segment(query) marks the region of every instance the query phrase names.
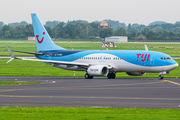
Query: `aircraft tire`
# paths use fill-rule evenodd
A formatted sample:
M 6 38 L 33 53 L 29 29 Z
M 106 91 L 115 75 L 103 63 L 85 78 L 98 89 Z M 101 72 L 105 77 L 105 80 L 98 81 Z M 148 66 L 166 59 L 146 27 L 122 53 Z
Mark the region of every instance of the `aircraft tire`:
M 85 75 L 85 79 L 89 79 L 89 74 L 86 73 Z
M 107 78 L 110 79 L 115 79 L 116 75 L 113 73 L 108 73 Z
M 161 75 L 159 75 L 159 80 L 161 80 L 165 78 Z
M 112 75 L 112 79 L 115 79 L 116 76 L 114 72 Z
M 107 78 L 110 79 L 111 79 L 111 73 L 108 73 Z
M 89 79 L 93 79 L 93 76 L 89 76 Z
M 93 76 L 90 76 L 87 72 L 85 75 L 85 79 L 93 79 Z

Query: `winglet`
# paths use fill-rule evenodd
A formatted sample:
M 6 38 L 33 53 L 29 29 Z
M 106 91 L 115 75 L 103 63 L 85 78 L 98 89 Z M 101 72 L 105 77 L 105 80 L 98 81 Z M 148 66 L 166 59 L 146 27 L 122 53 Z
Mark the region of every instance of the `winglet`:
M 145 45 L 145 51 L 149 51 L 147 45 Z
M 12 52 L 6 44 L 6 47 L 11 57 L 11 58 L 6 64 L 10 62 L 11 61 L 16 58 Z

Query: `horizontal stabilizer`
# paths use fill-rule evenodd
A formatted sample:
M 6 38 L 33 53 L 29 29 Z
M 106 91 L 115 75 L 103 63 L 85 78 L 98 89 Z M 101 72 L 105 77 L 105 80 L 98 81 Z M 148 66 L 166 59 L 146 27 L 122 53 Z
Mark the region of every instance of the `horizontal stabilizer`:
M 6 64 L 13 60 L 13 59 L 17 59 L 16 58 L 12 52 L 6 44 L 6 47 L 11 57 L 11 58 Z
M 12 52 L 6 44 L 6 47 L 11 57 L 11 58 L 15 58 L 14 54 Z

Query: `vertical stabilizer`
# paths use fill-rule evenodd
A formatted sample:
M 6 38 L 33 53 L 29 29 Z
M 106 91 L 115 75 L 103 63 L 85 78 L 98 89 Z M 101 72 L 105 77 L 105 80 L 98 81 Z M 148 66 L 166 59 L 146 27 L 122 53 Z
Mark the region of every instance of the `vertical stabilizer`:
M 31 13 L 32 21 L 34 32 L 36 42 L 37 50 L 38 51 L 42 51 L 57 50 L 66 50 L 66 49 L 56 45 L 57 44 L 54 44 L 46 30 L 41 22 L 38 17 L 36 13 Z

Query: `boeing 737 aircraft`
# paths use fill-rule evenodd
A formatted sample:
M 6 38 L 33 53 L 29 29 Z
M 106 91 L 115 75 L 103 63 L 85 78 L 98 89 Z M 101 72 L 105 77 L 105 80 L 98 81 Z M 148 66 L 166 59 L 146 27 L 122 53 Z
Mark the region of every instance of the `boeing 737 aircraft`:
M 75 71 L 86 71 L 85 78 L 88 79 L 92 79 L 94 75 L 95 76 L 107 76 L 108 79 L 113 79 L 117 76 L 115 74 L 118 72 L 125 72 L 129 75 L 136 76 L 141 76 L 146 74 L 147 73 L 159 73 L 159 79 L 163 79 L 162 75 L 167 74 L 172 70 L 178 67 L 178 63 L 174 60 L 168 55 L 160 52 L 148 51 L 148 49 L 146 45 L 145 44 L 145 49 L 144 51 L 140 50 L 65 50 L 67 49 L 61 47 L 54 44 L 38 17 L 37 14 L 33 13 L 31 15 L 36 42 L 37 52 L 34 53 L 32 52 L 17 51 L 13 50 L 11 51 L 7 45 L 6 46 L 11 57 L 11 58 L 7 63 L 13 60 L 14 59 L 18 59 L 34 61 L 40 61 L 49 64 L 54 67 L 57 67 L 63 69 Z M 30 54 L 34 54 L 37 59 L 33 59 L 17 58 L 17 57 L 13 55 L 12 51 L 17 52 L 27 53 Z

